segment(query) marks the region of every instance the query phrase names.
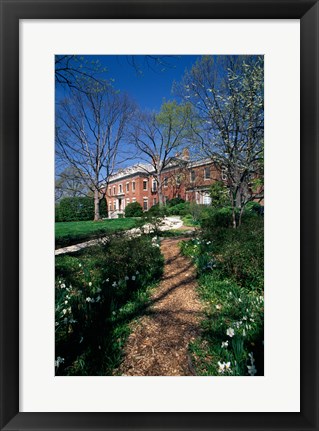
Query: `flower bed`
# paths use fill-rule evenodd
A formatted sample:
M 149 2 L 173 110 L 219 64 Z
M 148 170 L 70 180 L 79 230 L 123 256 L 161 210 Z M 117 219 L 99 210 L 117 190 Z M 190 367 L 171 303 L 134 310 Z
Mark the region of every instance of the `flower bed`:
M 123 345 L 130 331 L 129 324 L 145 310 L 151 287 L 161 275 L 163 270 L 163 260 L 157 241 L 146 236 L 131 238 L 123 236 L 118 236 L 111 239 L 103 245 L 91 248 L 79 254 L 56 257 L 56 375 L 111 375 L 119 364 L 121 360 Z
M 249 224 L 238 229 L 224 228 L 223 232 L 204 228 L 200 238 L 181 243 L 182 252 L 193 260 L 197 267 L 199 287 L 199 295 L 205 306 L 206 312 L 206 317 L 203 322 L 203 332 L 201 338 L 192 343 L 190 347 L 194 367 L 198 375 L 244 375 L 251 376 L 264 374 L 264 308 L 263 285 L 263 224 L 261 219 L 253 224 Z

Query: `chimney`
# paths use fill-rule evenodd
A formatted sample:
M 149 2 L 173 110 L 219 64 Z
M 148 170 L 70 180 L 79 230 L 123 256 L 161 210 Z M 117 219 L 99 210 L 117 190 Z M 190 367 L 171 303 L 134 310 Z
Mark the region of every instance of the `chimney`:
M 189 160 L 190 154 L 189 155 L 189 150 L 188 148 L 184 148 L 182 152 L 182 159 L 185 160 Z

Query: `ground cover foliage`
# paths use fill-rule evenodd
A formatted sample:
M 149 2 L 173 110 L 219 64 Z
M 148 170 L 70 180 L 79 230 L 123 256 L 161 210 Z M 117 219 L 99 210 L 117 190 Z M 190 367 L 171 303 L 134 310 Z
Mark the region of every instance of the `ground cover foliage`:
M 122 235 L 115 235 L 103 244 L 85 250 L 77 254 L 60 256 L 56 257 L 56 305 L 55 316 L 56 342 L 55 365 L 56 375 L 112 375 L 122 359 L 122 348 L 130 331 L 129 327 L 130 323 L 144 312 L 148 302 L 150 291 L 162 274 L 163 270 L 163 260 L 157 240 L 145 235 L 133 239 Z
M 251 204 L 247 208 L 243 216 L 241 226 L 236 229 L 232 228 L 232 213 L 230 208 L 208 209 L 200 220 L 201 228 L 199 237 L 181 243 L 182 252 L 193 260 L 197 268 L 199 286 L 198 291 L 205 308 L 206 316 L 202 323 L 203 332 L 200 338 L 190 345 L 193 364 L 198 375 L 264 375 L 264 288 L 263 284 L 264 276 L 264 247 L 263 212 L 259 205 Z

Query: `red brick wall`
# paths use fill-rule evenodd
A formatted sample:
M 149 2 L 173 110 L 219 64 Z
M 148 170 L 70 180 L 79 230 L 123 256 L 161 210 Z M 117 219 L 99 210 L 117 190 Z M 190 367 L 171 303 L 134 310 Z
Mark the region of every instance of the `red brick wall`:
M 163 185 L 162 190 L 164 199 L 171 199 L 176 197 L 180 197 L 185 200 L 195 200 L 195 192 L 192 192 L 193 189 L 198 190 L 208 189 L 213 182 L 221 179 L 221 175 L 213 164 L 190 167 L 178 167 L 167 169 L 162 175 L 162 181 Z M 113 181 L 109 184 L 106 197 L 109 211 L 111 202 L 111 211 L 114 212 L 114 201 L 116 201 L 116 209 L 119 210 L 119 198 L 121 201 L 121 212 L 123 212 L 127 204 L 133 202 L 134 197 L 144 209 L 144 199 L 147 199 L 147 210 L 155 204 L 154 198 L 158 204 L 158 193 L 152 191 L 153 178 L 152 175 L 138 173 L 135 175 L 127 176 Z M 210 177 L 205 179 L 204 168 L 210 167 Z M 193 182 L 191 179 L 191 173 L 192 169 L 195 173 L 195 178 Z M 143 181 L 147 181 L 147 189 L 143 189 Z M 122 185 L 122 193 L 119 193 L 119 185 Z M 132 183 L 135 182 L 135 191 L 133 191 Z M 164 185 L 165 178 L 167 178 L 167 186 Z M 127 182 L 129 186 L 129 190 L 127 192 Z M 115 186 L 115 195 L 114 193 Z

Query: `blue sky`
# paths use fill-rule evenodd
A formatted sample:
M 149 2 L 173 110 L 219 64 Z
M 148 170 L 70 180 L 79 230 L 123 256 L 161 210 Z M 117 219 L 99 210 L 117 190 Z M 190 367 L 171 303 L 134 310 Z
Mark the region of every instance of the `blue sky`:
M 103 78 L 110 79 L 114 79 L 114 87 L 119 90 L 126 92 L 139 104 L 142 109 L 159 110 L 164 97 L 167 100 L 174 98 L 171 92 L 173 80 L 180 81 L 182 78 L 186 69 L 191 67 L 199 56 L 174 56 L 170 57 L 166 56 L 155 56 L 166 63 L 163 65 L 156 65 L 152 59 L 149 59 L 149 64 L 146 64 L 145 56 L 133 56 L 117 55 L 115 56 L 83 56 L 86 60 L 90 61 L 98 59 L 102 66 L 106 68 L 107 72 L 103 76 Z M 63 95 L 63 88 L 57 88 L 57 98 Z M 133 60 L 137 63 L 138 67 L 142 74 L 139 74 L 136 69 L 132 64 Z

